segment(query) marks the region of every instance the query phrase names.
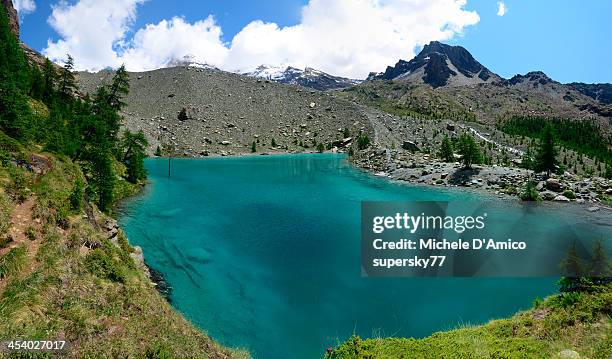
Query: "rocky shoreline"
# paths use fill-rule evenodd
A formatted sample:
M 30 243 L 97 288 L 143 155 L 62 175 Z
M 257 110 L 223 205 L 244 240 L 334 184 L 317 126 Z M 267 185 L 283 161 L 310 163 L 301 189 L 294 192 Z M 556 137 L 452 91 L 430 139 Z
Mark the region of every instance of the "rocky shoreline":
M 610 208 L 609 204 L 601 199 L 612 196 L 612 181 L 600 177 L 582 178 L 566 172 L 562 175 L 553 175 L 549 178 L 526 169 L 494 165 L 490 166 L 481 166 L 477 165 L 470 169 L 464 168 L 459 162 L 451 163 L 440 162 L 431 155 L 401 150 L 378 149 L 372 148 L 357 153 L 349 160 L 353 165 L 380 176 L 415 184 L 429 185 L 439 187 L 450 187 L 467 188 L 486 192 L 491 194 L 517 196 L 529 180 L 534 181 L 541 198 L 547 201 L 584 203 L 593 205 L 589 209 L 594 210 L 598 208 Z

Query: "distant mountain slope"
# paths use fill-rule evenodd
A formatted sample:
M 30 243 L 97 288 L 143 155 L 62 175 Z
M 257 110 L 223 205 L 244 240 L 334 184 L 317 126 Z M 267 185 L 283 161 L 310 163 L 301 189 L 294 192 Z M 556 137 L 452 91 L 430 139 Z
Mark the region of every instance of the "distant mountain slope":
M 254 69 L 240 72 L 243 75 L 265 79 L 281 83 L 297 85 L 321 91 L 346 88 L 360 83 L 361 81 L 342 77 L 334 76 L 318 70 L 308 67 L 303 70 L 289 66 L 273 66 L 261 65 Z
M 571 88 L 604 104 L 611 105 L 612 103 L 612 84 L 606 83 L 597 84 L 575 83 L 570 83 L 565 85 Z
M 188 67 L 165 68 L 141 73 L 130 73 L 131 90 L 125 102 L 129 105 L 124 112 L 127 127 L 133 130 L 143 130 L 150 140 L 151 150 L 155 150 L 157 145 L 168 148 L 177 153 L 188 156 L 248 153 L 254 141 L 258 152 L 273 152 L 277 146 L 279 151 L 301 151 L 309 147 L 312 151 L 318 143 L 329 144 L 342 138 L 344 129 L 348 129 L 353 138 L 361 131 L 372 133 L 371 125 L 356 105 L 342 99 L 337 99 L 330 94 L 273 82 L 267 83 L 257 78 L 216 70 Z M 97 73 L 79 73 L 79 81 L 82 92 L 93 93 L 100 84 L 108 82 L 113 72 L 104 71 Z M 176 115 L 185 108 L 188 120 L 180 121 Z
M 401 60 L 393 67 L 389 66 L 384 73 L 377 74 L 371 73 L 367 80 L 390 80 L 425 83 L 435 88 L 450 85 L 464 85 L 498 81 L 502 79 L 477 61 L 464 47 L 447 45 L 433 40 L 430 44 L 424 46 L 422 50 L 416 57 L 409 61 Z

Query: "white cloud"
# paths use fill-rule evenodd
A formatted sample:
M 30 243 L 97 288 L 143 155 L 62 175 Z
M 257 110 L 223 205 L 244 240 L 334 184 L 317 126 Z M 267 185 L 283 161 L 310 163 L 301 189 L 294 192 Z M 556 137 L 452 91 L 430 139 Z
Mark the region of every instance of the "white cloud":
M 22 16 L 26 14 L 34 12 L 36 9 L 36 3 L 32 0 L 12 0 L 14 8 L 16 9 L 20 16 Z
M 62 39 L 55 42 L 48 40 L 47 46 L 42 52 L 54 61 L 61 61 L 69 52 L 75 59 L 75 65 L 80 69 L 99 69 L 109 66 L 115 67 L 121 64 L 120 53 L 126 34 L 136 15 L 136 6 L 144 2 L 144 0 L 80 0 L 71 6 L 66 1 L 61 1 L 52 7 L 52 13 L 47 22 L 56 30 Z
M 497 15 L 499 16 L 503 16 L 506 14 L 507 10 L 507 8 L 504 2 L 502 1 L 498 1 L 497 6 L 498 4 L 498 8 Z
M 219 65 L 225 62 L 228 50 L 221 40 L 222 31 L 220 27 L 216 25 L 213 16 L 208 17 L 191 25 L 181 18 L 175 17 L 168 21 L 164 20 L 155 25 L 148 25 L 144 28 L 137 31 L 130 43 L 126 45 L 126 49 L 121 58 L 128 69 L 142 70 L 162 67 L 172 60 L 189 55 L 195 60 Z
M 94 70 L 123 63 L 131 70 L 143 70 L 162 67 L 171 59 L 191 55 L 197 61 L 210 64 L 230 71 L 254 67 L 261 64 L 288 64 L 298 67 L 310 66 L 334 74 L 363 79 L 370 71 L 380 71 L 400 58 L 408 59 L 414 56 L 414 49 L 433 40 L 447 40 L 460 34 L 465 27 L 476 24 L 479 20 L 477 12 L 465 10 L 466 0 L 312 0 L 303 8 L 299 24 L 287 27 L 258 20 L 247 24 L 228 44 L 221 40 L 222 30 L 211 16 L 191 24 L 177 17 L 139 29 L 130 40 L 126 38 L 127 29 L 135 17 L 136 6 L 144 0 L 113 0 L 106 1 L 80 0 L 75 6 L 59 5 L 55 7 L 49 22 L 60 33 L 61 41 L 49 42 L 45 54 L 53 58 L 69 52 L 76 58 L 78 68 Z

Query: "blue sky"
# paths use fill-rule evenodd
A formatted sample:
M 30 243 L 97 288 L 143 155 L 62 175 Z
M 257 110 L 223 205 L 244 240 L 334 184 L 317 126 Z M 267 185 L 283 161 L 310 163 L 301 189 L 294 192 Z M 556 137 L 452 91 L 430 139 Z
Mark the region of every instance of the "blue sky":
M 297 63 L 296 65 L 309 65 L 340 74 L 362 74 L 369 65 L 372 71 L 381 71 L 383 64 L 392 64 L 400 57 L 408 59 L 417 51 L 419 44 L 442 36 L 435 28 L 420 29 L 427 24 L 417 24 L 402 28 L 408 38 L 403 46 L 401 36 L 394 43 L 382 45 L 377 44 L 361 45 L 349 34 L 337 33 L 327 47 L 346 47 L 347 55 L 328 53 L 312 44 L 326 43 L 326 32 L 303 31 L 305 36 L 291 37 L 290 31 L 281 32 L 284 27 L 298 26 L 303 21 L 301 10 L 308 0 L 256 0 L 244 1 L 148 0 L 141 4 L 131 4 L 132 17 L 126 21 L 125 31 L 117 36 L 128 43 L 137 31 L 149 24 L 158 24 L 175 16 L 182 17 L 184 23 L 173 23 L 158 30 L 169 36 L 194 37 L 181 46 L 159 44 L 160 47 L 177 47 L 170 53 L 152 53 L 145 40 L 126 56 L 121 52 L 109 54 L 110 48 L 104 54 L 110 67 L 119 62 L 136 62 L 149 59 L 149 68 L 166 61 L 168 57 L 194 53 L 203 61 L 227 67 L 243 67 L 255 65 L 244 61 L 245 57 L 267 62 L 295 62 L 301 60 L 314 63 Z M 612 82 L 612 46 L 609 16 L 612 12 L 612 1 L 602 0 L 581 1 L 547 0 L 532 1 L 505 0 L 506 13 L 498 17 L 498 2 L 494 0 L 468 0 L 466 5 L 448 15 L 437 15 L 444 12 L 444 7 L 423 11 L 423 18 L 434 15 L 444 29 L 447 20 L 461 29 L 441 41 L 464 46 L 485 66 L 504 77 L 535 70 L 543 71 L 556 80 L 563 82 Z M 93 43 L 116 42 L 117 38 L 96 40 L 94 26 L 87 48 L 79 48 L 76 41 L 58 41 L 79 34 L 58 34 L 62 21 L 53 28 L 47 20 L 51 15 L 51 6 L 60 1 L 34 0 L 37 8 L 29 14 L 22 13 L 22 39 L 31 46 L 50 55 L 64 50 L 85 57 L 96 50 Z M 255 46 L 252 39 L 233 50 L 230 45 L 234 36 L 255 20 L 276 24 L 279 29 L 253 33 L 259 36 Z M 354 22 L 344 19 L 344 13 L 350 13 L 353 9 L 346 3 L 344 8 L 329 6 L 330 19 L 342 26 L 347 21 L 347 30 Z M 327 8 L 322 4 L 327 0 L 312 0 L 320 4 L 313 7 L 310 24 L 324 24 Z M 200 43 L 203 34 L 214 38 L 215 28 L 222 32 L 218 39 L 195 49 L 190 48 L 190 43 Z M 356 19 L 366 21 L 369 15 L 367 6 L 354 11 Z M 214 26 L 209 23 L 198 29 L 189 26 L 205 19 L 213 14 Z M 295 38 L 306 39 L 295 51 L 285 52 L 283 48 L 290 47 Z M 381 0 L 379 3 L 398 2 L 387 10 L 402 9 L 401 0 Z M 103 66 L 92 59 L 88 63 L 83 59 L 84 67 Z M 375 38 L 366 39 L 368 31 L 356 36 L 364 38 L 363 43 L 376 42 Z M 376 33 L 378 22 L 369 22 L 371 32 Z M 46 50 L 48 39 L 59 45 Z M 410 18 L 398 17 L 397 22 L 409 22 Z M 116 2 L 138 2 L 143 0 L 112 0 Z M 418 39 L 410 38 L 411 33 L 421 33 Z M 304 47 L 313 46 L 312 53 L 305 52 Z M 67 5 L 74 5 L 77 0 L 68 0 Z M 78 14 L 66 20 L 83 18 Z M 343 45 L 344 38 L 354 41 Z M 83 20 L 85 28 L 92 20 Z M 273 40 L 279 33 L 284 39 Z M 264 54 L 267 48 L 274 56 Z M 385 32 L 381 32 L 381 39 L 386 39 Z M 474 22 L 474 11 L 478 16 Z M 437 19 L 445 16 L 449 19 Z

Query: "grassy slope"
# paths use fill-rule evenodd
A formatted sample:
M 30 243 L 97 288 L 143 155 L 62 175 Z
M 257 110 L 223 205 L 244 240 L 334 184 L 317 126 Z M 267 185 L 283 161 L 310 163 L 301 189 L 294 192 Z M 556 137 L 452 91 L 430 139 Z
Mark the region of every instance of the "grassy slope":
M 10 212 L 23 205 L 7 200 L 19 192 L 34 201 L 30 220 L 36 236 L 36 240 L 10 244 L 15 247 L 11 252 L 0 252 L 0 262 L 5 269 L 0 284 L 0 340 L 13 339 L 45 339 L 63 338 L 71 344 L 70 357 L 79 357 L 186 358 L 248 358 L 246 353 L 223 348 L 198 330 L 173 309 L 157 292 L 144 273 L 130 257 L 131 248 L 122 233 L 113 244 L 96 224 L 103 224 L 106 217 L 97 211 L 95 220 L 88 220 L 83 213 L 70 212 L 69 198 L 75 178 L 82 175 L 78 167 L 69 161 L 45 155 L 52 162 L 52 169 L 43 175 L 38 176 L 12 166 L 0 167 L 0 214 L 10 219 Z M 94 251 L 81 245 L 84 241 L 97 242 L 102 246 Z M 25 180 L 25 188 L 17 188 L 13 185 L 15 174 Z M 133 192 L 126 186 L 121 186 L 124 193 Z M 37 252 L 24 254 L 24 249 Z
M 550 297 L 530 310 L 519 313 L 508 319 L 494 320 L 484 325 L 457 329 L 452 331 L 436 333 L 429 337 L 422 339 L 403 338 L 369 339 L 363 340 L 357 337 L 353 337 L 335 349 L 332 355 L 325 358 L 343 359 L 370 358 L 475 358 L 558 358 L 560 352 L 567 349 L 575 351 L 583 358 L 599 359 L 612 358 L 612 285 L 593 293 L 559 295 Z

